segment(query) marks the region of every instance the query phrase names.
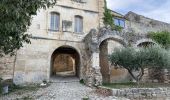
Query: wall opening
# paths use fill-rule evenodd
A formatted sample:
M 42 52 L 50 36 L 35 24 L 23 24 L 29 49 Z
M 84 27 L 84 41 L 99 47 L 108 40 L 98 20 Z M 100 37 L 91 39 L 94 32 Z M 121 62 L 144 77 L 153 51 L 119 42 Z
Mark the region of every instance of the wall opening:
M 140 43 L 136 46 L 141 47 L 147 47 L 155 45 L 155 43 L 151 42 L 144 42 Z
M 79 65 L 80 67 L 80 59 L 79 54 L 74 48 L 67 46 L 62 46 L 64 47 L 60 47 L 54 51 L 51 57 L 51 76 L 61 76 L 65 77 L 70 76 L 74 76 L 79 77 L 80 70 Z
M 106 40 L 102 42 L 99 47 L 100 51 L 99 57 L 100 59 L 100 65 L 101 69 L 102 79 L 103 83 L 110 83 L 109 67 L 108 56 L 108 50 L 107 45 L 107 41 Z
M 114 39 L 110 38 L 112 39 L 107 39 L 101 42 L 100 47 L 99 45 L 100 52 L 100 56 L 99 54 L 100 60 L 101 73 L 102 75 L 103 83 L 114 83 L 125 82 L 129 80 L 128 75 L 129 77 L 128 71 L 126 69 L 122 68 L 116 68 L 115 66 L 111 66 L 110 61 L 109 63 L 108 55 L 109 55 L 114 52 L 115 48 L 123 48 L 124 46 L 124 45 Z

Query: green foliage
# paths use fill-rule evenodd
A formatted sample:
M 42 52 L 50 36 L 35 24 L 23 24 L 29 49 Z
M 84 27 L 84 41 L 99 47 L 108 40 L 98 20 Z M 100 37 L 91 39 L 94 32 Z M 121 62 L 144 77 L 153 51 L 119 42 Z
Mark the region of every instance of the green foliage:
M 49 7 L 54 4 L 55 4 L 56 0 L 1 0 L 0 5 L 0 16 L 1 14 L 0 21 L 0 56 L 3 56 L 7 54 L 13 55 L 15 50 L 16 50 L 20 49 L 23 45 L 23 43 L 30 43 L 29 36 L 30 35 L 26 34 L 25 33 L 30 25 L 31 25 L 31 16 L 37 14 L 37 10 L 41 8 L 45 8 Z
M 82 78 L 79 82 L 82 84 L 85 84 L 84 80 Z
M 104 19 L 103 17 L 104 23 L 107 27 L 109 25 L 110 26 L 112 30 L 121 31 L 122 31 L 122 27 L 120 26 L 114 25 L 113 14 L 112 16 L 111 12 L 112 11 L 107 8 L 107 4 L 106 0 L 105 0 L 105 4 L 104 11 L 105 9 L 104 15 Z
M 162 45 L 163 47 L 168 48 L 170 47 L 170 32 L 164 31 L 160 32 L 151 32 L 149 33 L 149 37 L 156 41 L 158 43 Z
M 151 46 L 153 47 L 143 48 L 137 48 L 139 49 L 132 48 L 116 49 L 115 52 L 110 55 L 109 58 L 113 66 L 114 65 L 119 66 L 124 68 L 127 69 L 130 74 L 136 81 L 140 81 L 144 73 L 144 69 L 145 67 L 160 68 L 169 68 L 170 66 L 170 56 L 167 50 L 157 47 Z M 133 73 L 134 70 L 139 71 L 139 74 L 135 76 Z
M 113 28 L 114 28 L 113 19 L 113 17 L 110 10 L 107 8 L 107 4 L 106 0 L 105 0 L 105 4 L 104 11 L 105 9 L 104 15 L 104 19 L 103 17 L 104 23 L 105 25 L 109 25 Z
M 87 97 L 83 97 L 82 100 L 89 100 L 89 99 L 88 95 Z
M 113 29 L 113 30 L 120 31 L 118 32 L 122 31 L 123 27 L 115 25 Z

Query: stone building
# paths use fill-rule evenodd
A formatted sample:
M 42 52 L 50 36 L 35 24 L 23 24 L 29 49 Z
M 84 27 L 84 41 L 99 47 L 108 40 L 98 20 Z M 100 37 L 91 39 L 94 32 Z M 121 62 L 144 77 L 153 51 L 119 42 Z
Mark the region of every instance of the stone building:
M 110 66 L 107 57 L 107 55 L 113 52 L 115 48 L 121 48 L 126 47 L 130 44 L 135 47 L 137 47 L 147 43 L 156 43 L 152 40 L 147 38 L 146 35 L 149 31 L 160 31 L 165 30 L 170 31 L 170 25 L 166 23 L 147 18 L 143 16 L 130 12 L 127 14 L 125 16 L 113 11 L 113 18 L 115 19 L 114 23 L 119 26 L 123 27 L 122 32 L 114 31 L 110 30 L 109 27 L 104 27 L 103 20 L 104 4 L 104 0 L 59 0 L 55 6 L 46 10 L 40 9 L 37 15 L 33 17 L 32 24 L 29 29 L 26 33 L 33 35 L 31 39 L 31 44 L 25 44 L 23 48 L 22 48 L 16 52 L 16 56 L 11 57 L 7 56 L 0 59 L 0 76 L 4 79 L 13 79 L 13 82 L 17 84 L 32 83 L 39 83 L 45 80 L 49 81 L 51 77 L 58 76 L 66 77 L 67 76 L 75 76 L 80 79 L 84 79 L 87 85 L 98 85 L 104 82 L 120 82 L 127 81 L 131 79 L 128 73 L 125 69 L 117 69 L 116 70 L 114 66 Z M 131 33 L 132 32 L 137 35 L 129 40 L 127 33 Z

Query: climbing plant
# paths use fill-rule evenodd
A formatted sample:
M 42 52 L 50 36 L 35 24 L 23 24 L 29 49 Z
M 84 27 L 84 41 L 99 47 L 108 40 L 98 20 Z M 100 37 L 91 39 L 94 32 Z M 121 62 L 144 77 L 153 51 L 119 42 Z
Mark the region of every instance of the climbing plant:
M 112 30 L 121 31 L 122 29 L 122 27 L 115 25 L 114 24 L 113 15 L 111 14 L 111 10 L 107 8 L 107 1 L 105 0 L 105 4 L 104 9 L 105 10 L 104 15 L 103 21 L 104 21 L 105 26 L 109 26 L 108 25 L 110 26 Z
M 164 31 L 160 32 L 150 32 L 149 35 L 150 39 L 151 38 L 161 45 L 166 48 L 169 48 L 170 46 L 170 32 Z
M 104 15 L 104 19 L 103 17 L 104 23 L 105 25 L 109 25 L 113 28 L 114 27 L 113 18 L 113 17 L 110 10 L 107 8 L 107 1 L 105 0 L 105 4 L 104 9 L 105 10 Z

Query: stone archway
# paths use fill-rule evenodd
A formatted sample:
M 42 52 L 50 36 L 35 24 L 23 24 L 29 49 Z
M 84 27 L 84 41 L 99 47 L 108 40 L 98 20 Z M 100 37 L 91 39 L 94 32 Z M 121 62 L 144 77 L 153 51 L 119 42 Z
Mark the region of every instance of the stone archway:
M 76 49 L 72 48 L 74 47 L 66 46 L 62 46 L 58 48 L 57 48 L 53 53 L 51 57 L 51 70 L 50 72 L 51 76 L 65 76 L 63 77 L 70 76 L 74 76 L 79 77 L 80 73 L 80 56 Z
M 158 45 L 156 42 L 151 39 L 140 39 L 142 40 L 138 40 L 134 45 L 134 47 L 147 47 L 151 45 Z
M 121 42 L 118 41 L 113 38 L 107 38 L 109 39 L 105 39 L 104 42 L 103 40 L 99 46 L 100 53 L 99 51 L 100 64 L 102 77 L 103 84 L 104 83 L 116 83 L 124 81 L 126 81 L 129 74 L 128 73 L 126 69 L 120 68 L 116 68 L 113 66 L 111 66 L 109 61 L 108 56 L 109 54 L 113 53 L 115 48 L 121 48 L 126 47 L 126 45 L 121 43 L 123 43 L 123 41 Z

